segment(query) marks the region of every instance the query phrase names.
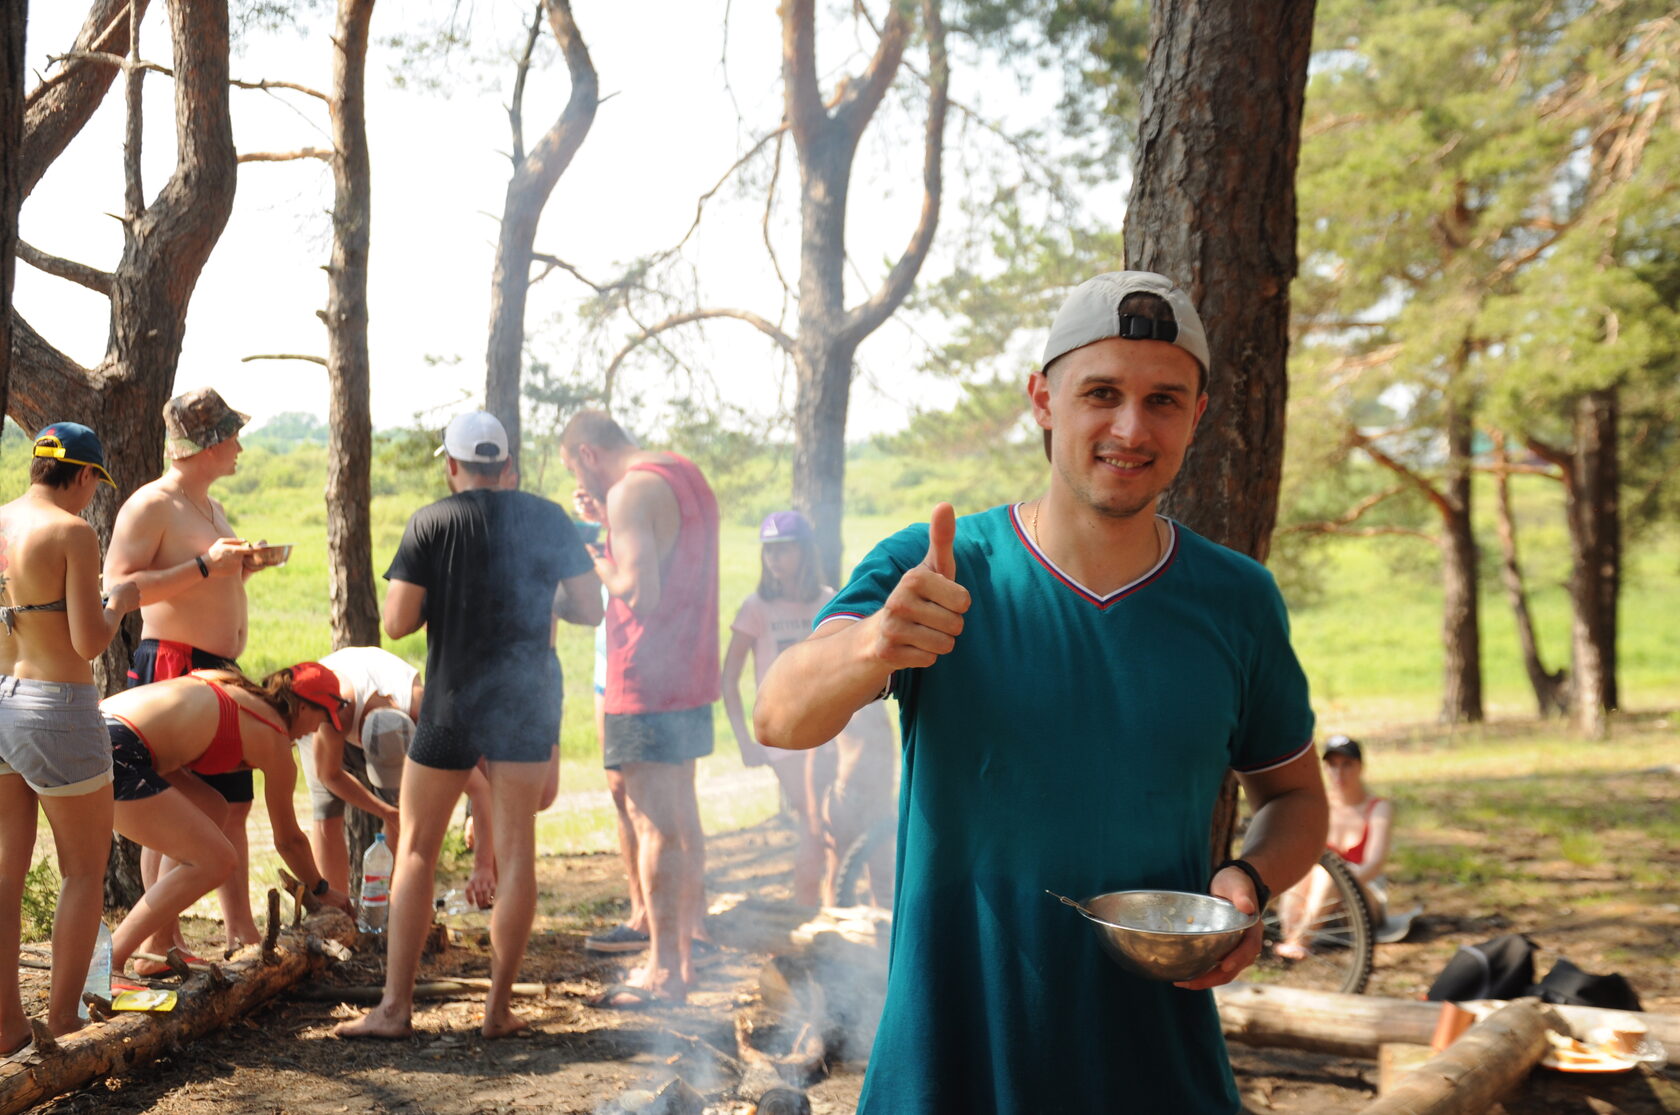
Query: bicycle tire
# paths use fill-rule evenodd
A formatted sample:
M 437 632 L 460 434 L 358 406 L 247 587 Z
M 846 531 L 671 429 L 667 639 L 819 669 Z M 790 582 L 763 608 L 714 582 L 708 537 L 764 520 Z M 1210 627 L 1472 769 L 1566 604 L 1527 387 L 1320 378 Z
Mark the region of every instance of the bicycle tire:
M 1275 948 L 1283 937 L 1276 899 L 1264 916 L 1264 940 L 1260 957 L 1242 977 L 1257 983 L 1359 994 L 1365 990 L 1373 967 L 1374 935 L 1368 902 L 1346 862 L 1333 851 L 1325 850 L 1318 865 L 1330 878 L 1334 900 L 1310 927 L 1310 952 L 1304 959 L 1290 960 L 1276 955 Z
M 883 845 L 896 845 L 897 817 L 891 814 L 878 820 L 851 842 L 841 860 L 837 873 L 835 890 L 836 904 L 842 907 L 856 905 L 858 893 L 872 858 Z

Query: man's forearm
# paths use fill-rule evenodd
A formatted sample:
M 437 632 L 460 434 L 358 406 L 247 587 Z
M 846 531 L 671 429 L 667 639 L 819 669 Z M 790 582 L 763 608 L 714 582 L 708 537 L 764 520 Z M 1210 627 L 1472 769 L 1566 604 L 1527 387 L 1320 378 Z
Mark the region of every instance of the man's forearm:
M 1324 848 L 1328 814 L 1322 796 L 1303 789 L 1284 792 L 1270 799 L 1256 811 L 1244 842 L 1242 856 L 1258 870 L 1274 894 L 1278 894 L 1300 880 L 1317 861 Z
M 872 638 L 869 620 L 849 624 L 832 634 L 812 638 L 787 649 L 777 657 L 756 697 L 752 727 L 757 741 L 768 746 L 797 750 L 816 747 L 840 734 L 856 711 L 878 697 L 891 675 L 891 670 L 862 653 Z
M 393 808 L 368 790 L 356 779 L 341 769 L 336 777 L 332 776 L 321 779 L 325 787 L 346 804 L 376 817 L 384 818 Z
M 142 606 L 166 601 L 191 588 L 206 578 L 206 566 L 201 568 L 202 557 L 196 557 L 178 565 L 159 570 L 111 571 L 106 574 L 107 584 L 126 580 L 134 583 L 139 592 Z

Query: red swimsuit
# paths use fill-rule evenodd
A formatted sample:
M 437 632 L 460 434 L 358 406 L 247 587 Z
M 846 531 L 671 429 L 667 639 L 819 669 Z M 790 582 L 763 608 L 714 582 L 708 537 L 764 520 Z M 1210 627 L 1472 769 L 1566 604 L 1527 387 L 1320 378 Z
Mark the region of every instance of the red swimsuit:
M 1334 849 L 1347 862 L 1353 864 L 1362 864 L 1366 842 L 1368 838 L 1371 814 L 1375 806 L 1384 799 L 1377 797 L 1371 797 L 1364 803 L 1363 812 L 1364 823 L 1358 840 L 1352 845 L 1346 849 Z

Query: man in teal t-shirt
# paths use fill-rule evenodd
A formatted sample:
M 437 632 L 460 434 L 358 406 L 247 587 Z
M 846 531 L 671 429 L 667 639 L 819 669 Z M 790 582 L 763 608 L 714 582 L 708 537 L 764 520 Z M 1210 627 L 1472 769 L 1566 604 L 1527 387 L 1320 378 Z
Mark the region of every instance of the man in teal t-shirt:
M 855 709 L 890 690 L 901 702 L 904 745 L 897 888 L 887 999 L 859 1110 L 865 1113 L 1237 1112 L 1239 1107 L 1210 991 L 1252 963 L 1261 944 L 1258 926 L 1208 975 L 1177 986 L 1131 977 L 1103 955 L 1089 926 L 1043 891 L 1082 896 L 1123 889 L 1211 891 L 1248 912 L 1307 872 L 1324 843 L 1327 807 L 1311 743 L 1313 720 L 1278 589 L 1262 566 L 1155 514 L 1159 497 L 1177 473 L 1206 403 L 1206 336 L 1187 296 L 1162 276 L 1122 271 L 1086 281 L 1065 302 L 1028 391 L 1052 467 L 1041 498 L 956 520 L 950 507 L 878 544 L 818 618 L 814 636 L 780 656 L 759 692 L 754 723 L 762 743 L 803 749 L 831 737 Z M 1206 859 L 1212 806 L 1225 769 L 1235 769 L 1254 810 L 1242 859 L 1213 868 Z

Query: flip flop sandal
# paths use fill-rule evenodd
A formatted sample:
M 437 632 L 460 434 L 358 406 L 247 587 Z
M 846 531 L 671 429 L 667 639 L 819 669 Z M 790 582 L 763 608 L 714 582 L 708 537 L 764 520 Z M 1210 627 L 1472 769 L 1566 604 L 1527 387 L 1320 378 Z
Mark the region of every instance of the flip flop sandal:
M 642 1010 L 666 1006 L 678 1006 L 682 1004 L 661 996 L 647 988 L 624 983 L 612 984 L 598 995 L 587 1000 L 588 1004 L 598 1009 L 615 1010 Z

